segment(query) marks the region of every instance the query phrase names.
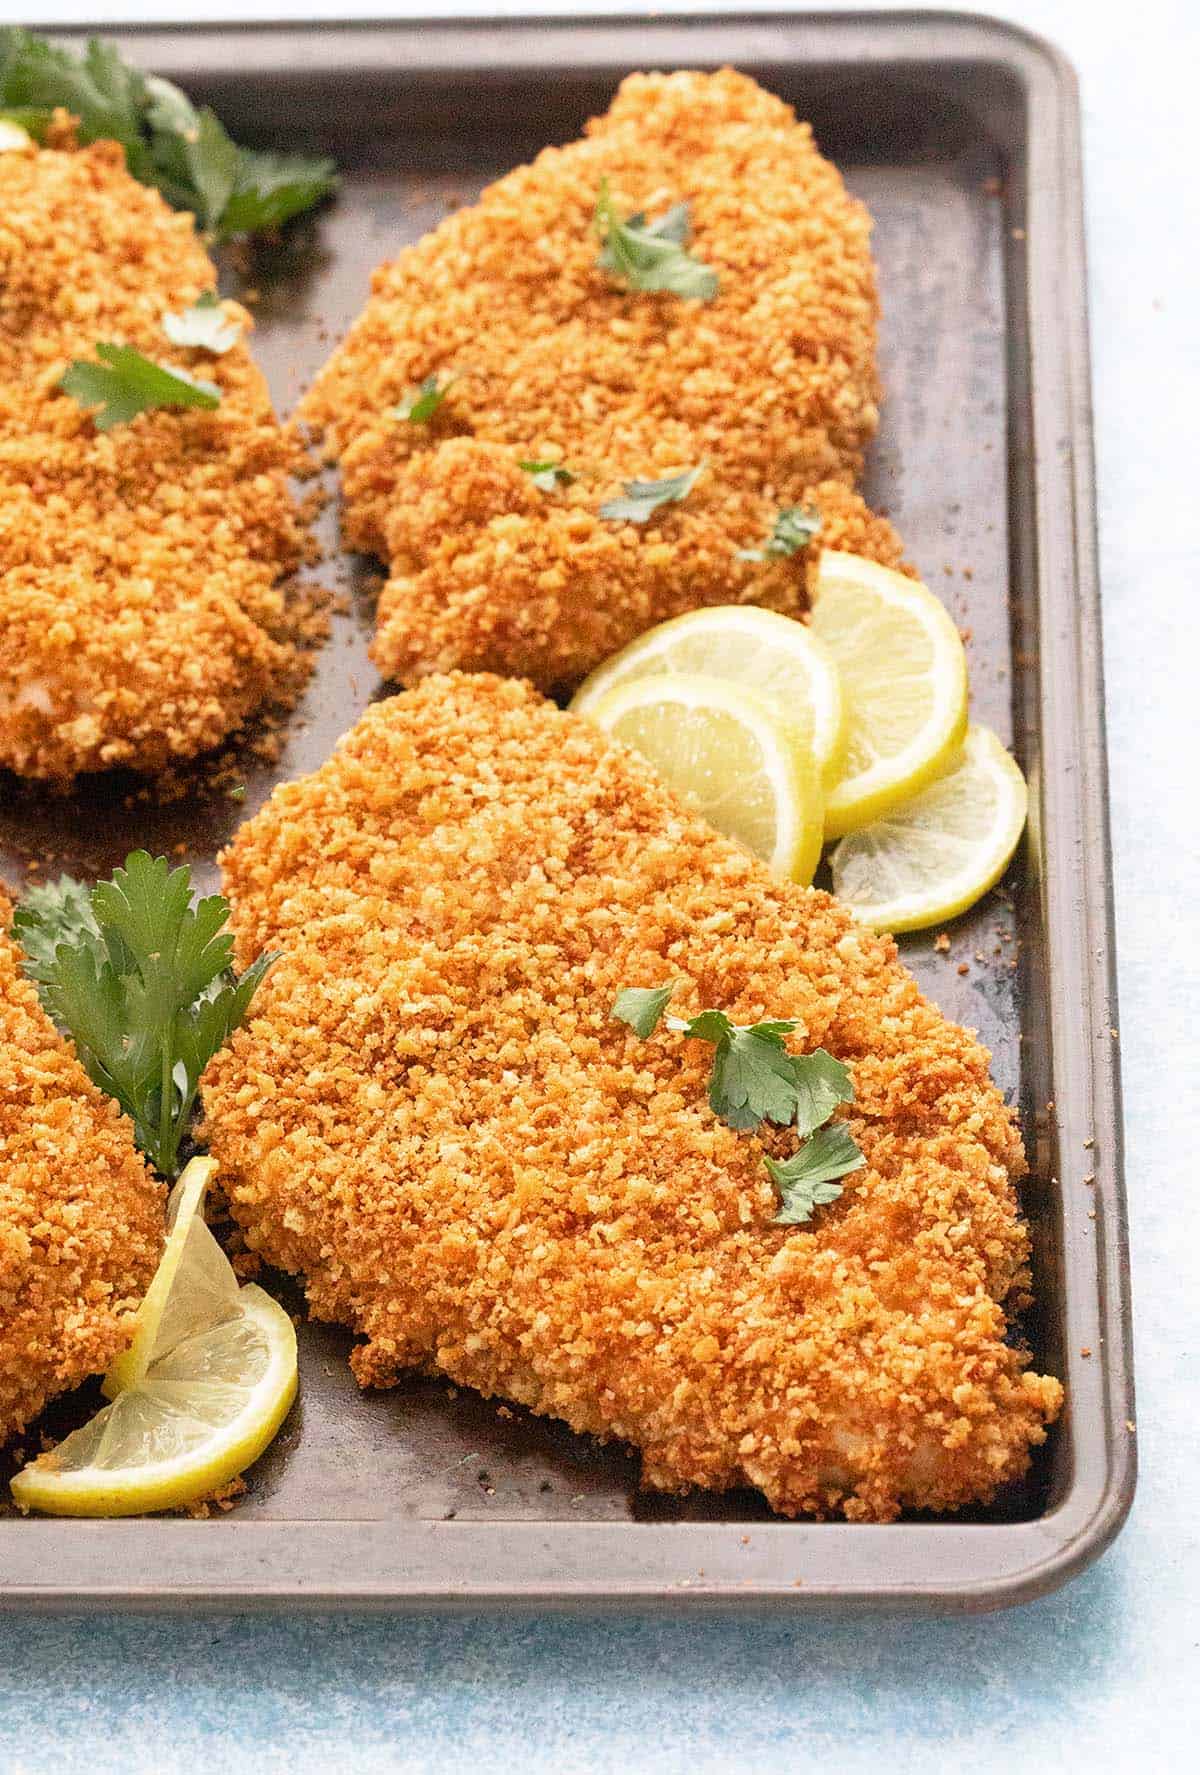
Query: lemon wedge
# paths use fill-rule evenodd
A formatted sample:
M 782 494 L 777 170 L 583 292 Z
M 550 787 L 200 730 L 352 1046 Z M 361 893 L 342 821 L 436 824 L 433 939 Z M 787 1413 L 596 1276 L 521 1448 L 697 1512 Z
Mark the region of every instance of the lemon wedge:
M 941 924 L 969 908 L 999 880 L 1018 845 L 1027 815 L 1027 785 L 1018 767 L 992 730 L 974 725 L 969 728 L 962 750 L 943 775 L 885 818 L 842 838 L 830 855 L 834 892 L 858 918 L 875 929 L 900 932 Z
M 192 1160 L 173 1189 L 168 1205 L 166 1243 L 154 1276 L 138 1310 L 134 1336 L 128 1348 L 115 1359 L 101 1386 L 108 1399 L 143 1380 L 157 1349 L 169 1349 L 190 1333 L 237 1312 L 238 1280 L 202 1216 L 206 1188 L 216 1167 L 213 1159 L 205 1157 Z
M 804 734 L 783 718 L 774 703 L 742 687 L 713 677 L 680 673 L 635 679 L 598 696 L 586 711 L 589 719 L 641 753 L 716 828 L 745 846 L 783 877 L 810 883 L 821 851 L 824 798 L 817 766 Z
M 846 740 L 846 709 L 838 670 L 829 651 L 804 623 L 756 606 L 724 605 L 702 608 L 655 626 L 597 668 L 577 691 L 570 707 L 584 715 L 609 691 L 631 680 L 668 673 L 701 674 L 742 686 L 775 702 L 784 718 L 804 734 L 825 783 L 840 776 Z
M 828 550 L 820 558 L 811 626 L 837 664 L 849 712 L 844 771 L 828 793 L 825 837 L 832 838 L 866 825 L 917 793 L 946 767 L 961 747 L 967 724 L 967 671 L 963 646 L 956 627 L 940 601 L 921 584 L 860 557 Z
M 296 1332 L 286 1311 L 254 1283 L 239 1288 L 235 1274 L 202 1218 L 203 1197 L 214 1163 L 205 1159 L 192 1161 L 172 1193 L 168 1237 L 159 1268 L 143 1302 L 133 1343 L 106 1376 L 103 1389 L 112 1402 L 50 1451 L 24 1467 L 11 1481 L 12 1496 L 21 1508 L 68 1516 L 113 1517 L 174 1508 L 210 1494 L 248 1468 L 272 1441 L 294 1399 L 297 1383 Z

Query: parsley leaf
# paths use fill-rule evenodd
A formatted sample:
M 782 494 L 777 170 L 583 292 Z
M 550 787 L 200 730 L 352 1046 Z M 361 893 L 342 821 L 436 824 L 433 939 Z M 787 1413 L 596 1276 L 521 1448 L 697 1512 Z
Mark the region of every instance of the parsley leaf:
M 840 1103 L 854 1101 L 854 1089 L 848 1068 L 824 1049 L 820 1048 L 793 1059 L 796 1102 L 794 1120 L 801 1136 L 805 1137 L 825 1123 Z
M 224 355 L 241 337 L 240 324 L 227 316 L 216 293 L 209 291 L 202 294 L 193 305 L 180 314 L 163 313 L 162 326 L 167 339 L 178 346 L 206 350 L 215 355 Z
M 100 931 L 92 912 L 90 889 L 67 875 L 58 880 L 30 887 L 13 913 L 12 934 L 25 953 L 24 971 L 40 988 L 52 978 L 55 954 L 60 943 L 100 946 Z
M 643 1039 L 649 1037 L 657 1026 L 675 990 L 674 983 L 664 987 L 652 989 L 626 988 L 619 993 L 612 1009 L 612 1016 L 628 1025 Z
M 420 424 L 427 424 L 432 420 L 449 390 L 460 378 L 460 374 L 452 374 L 443 382 L 439 382 L 439 376 L 435 373 L 424 378 L 417 389 L 409 393 L 402 402 L 390 410 L 390 417 Z
M 145 82 L 144 122 L 152 137 L 151 167 L 146 181 L 155 184 L 175 207 L 191 210 L 201 228 L 219 234 L 230 232 L 222 227 L 224 211 L 232 196 L 242 155 L 210 108 L 198 110 L 178 87 L 155 76 Z
M 775 1222 L 787 1225 L 803 1224 L 809 1221 L 816 1206 L 825 1205 L 839 1198 L 843 1188 L 836 1180 L 865 1164 L 865 1159 L 848 1130 L 841 1123 L 833 1123 L 816 1130 L 791 1158 L 781 1162 L 766 1158 L 766 1166 L 780 1193 L 781 1205 Z
M 679 1033 L 713 1043 L 715 1048 L 708 1098 L 715 1115 L 737 1130 L 751 1130 L 765 1119 L 784 1126 L 792 1120 L 796 1105 L 794 1058 L 787 1050 L 783 1038 L 796 1027 L 792 1021 L 767 1021 L 745 1027 L 735 1025 L 721 1012 L 705 1011 L 685 1024 Z
M 233 191 L 220 217 L 219 232 L 222 236 L 275 230 L 294 217 L 313 208 L 337 188 L 335 163 L 329 158 L 273 153 L 242 148 Z
M 820 514 L 804 506 L 784 507 L 777 516 L 771 535 L 761 547 L 740 549 L 736 552 L 741 559 L 758 561 L 773 557 L 790 557 L 808 546 L 822 528 Z
M 321 201 L 337 187 L 335 167 L 328 158 L 266 153 L 236 145 L 210 108 L 197 110 L 179 87 L 126 64 L 113 46 L 92 38 L 82 59 L 20 27 L 0 28 L 0 111 L 31 111 L 44 121 L 29 133 L 38 134 L 57 105 L 77 116 L 82 143 L 114 138 L 124 146 L 129 171 L 137 180 L 157 187 L 174 207 L 192 210 L 200 226 L 221 237 L 272 230 Z
M 792 1020 L 766 1020 L 750 1026 L 735 1025 L 723 1012 L 705 1009 L 692 1018 L 667 1017 L 667 1029 L 688 1038 L 710 1042 L 715 1048 L 708 1098 L 715 1113 L 735 1129 L 751 1129 L 767 1118 L 784 1126 L 793 1120 L 797 1108 L 796 1057 L 788 1053 L 783 1038 L 797 1027 Z M 625 988 L 618 996 L 611 1015 L 630 1025 L 644 1039 L 656 1029 L 676 988 L 674 984 L 655 989 Z
M 194 133 L 198 123 L 198 113 L 182 90 L 162 77 L 148 74 L 144 81 L 146 107 L 144 121 L 149 130 L 163 137 L 175 136 L 186 137 Z
M 221 393 L 214 384 L 189 377 L 183 371 L 169 370 L 129 347 L 102 343 L 95 346 L 100 363 L 75 359 L 58 385 L 82 406 L 101 408 L 93 417 L 97 430 L 104 432 L 128 422 L 142 412 L 153 409 L 218 408 Z
M 632 289 L 650 292 L 666 292 L 707 302 L 718 293 L 717 273 L 684 250 L 691 231 L 688 204 L 676 203 L 655 223 L 648 223 L 642 213 L 622 221 L 614 208 L 606 178 L 601 180 L 594 216 L 594 226 L 602 244 L 597 263 L 602 270 Z
M 227 228 L 225 220 L 228 206 L 234 193 L 239 171 L 240 152 L 210 108 L 204 108 L 198 115 L 194 128 L 180 138 L 184 164 L 197 199 L 196 212 L 202 227 L 222 235 L 239 232 L 236 228 Z
M 176 206 L 193 209 L 202 225 L 221 238 L 276 230 L 295 216 L 313 207 L 337 188 L 336 168 L 329 158 L 283 154 L 238 147 L 209 107 L 197 111 L 184 94 L 170 83 L 153 77 L 146 81 L 149 103 L 145 118 L 153 137 L 155 167 L 153 181 Z
M 239 977 L 233 973 L 227 902 L 218 894 L 193 903 L 189 869 L 134 851 L 111 879 L 88 891 L 69 879 L 29 894 L 12 923 L 44 1005 L 53 1020 L 69 1034 L 91 1079 L 116 1099 L 134 1123 L 135 1138 L 153 1165 L 167 1177 L 176 1175 L 204 1067 L 243 1020 L 252 996 L 275 957 L 263 955 Z
M 569 485 L 575 482 L 578 476 L 558 461 L 551 459 L 543 460 L 520 460 L 518 466 L 530 475 L 533 484 L 538 490 L 549 493 L 555 491 L 558 485 Z
M 639 524 L 645 523 L 661 505 L 681 502 L 688 496 L 703 472 L 706 464 L 702 463 L 697 467 L 657 481 L 634 479 L 624 483 L 625 497 L 609 500 L 600 505 L 599 514 L 602 518 Z
M 708 1095 L 714 1114 L 738 1131 L 755 1130 L 765 1121 L 796 1125 L 803 1144 L 786 1162 L 765 1157 L 766 1166 L 781 1195 L 778 1222 L 799 1225 L 810 1220 L 814 1208 L 835 1200 L 843 1192 L 835 1180 L 866 1163 L 848 1128 L 828 1119 L 840 1103 L 852 1101 L 855 1093 L 848 1068 L 822 1048 L 801 1056 L 789 1053 L 783 1039 L 798 1027 L 792 1019 L 764 1020 L 749 1026 L 735 1025 L 723 1012 L 707 1009 L 690 1018 L 666 1016 L 666 1027 L 674 1033 L 713 1044 L 714 1052 Z M 677 986 L 673 984 L 654 989 L 626 988 L 617 997 L 611 1013 L 645 1039 L 658 1027 Z

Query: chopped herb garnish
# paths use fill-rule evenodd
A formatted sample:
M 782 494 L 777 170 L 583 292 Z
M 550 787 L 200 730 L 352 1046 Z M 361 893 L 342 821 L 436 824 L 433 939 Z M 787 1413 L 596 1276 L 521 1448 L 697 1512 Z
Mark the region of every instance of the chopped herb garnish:
M 842 1123 L 831 1123 L 814 1131 L 791 1158 L 782 1162 L 767 1158 L 766 1166 L 779 1191 L 781 1208 L 775 1218 L 778 1223 L 788 1225 L 803 1224 L 810 1220 L 815 1207 L 828 1204 L 840 1197 L 843 1187 L 836 1180 L 866 1164 L 864 1157 L 847 1128 Z
M 796 1027 L 789 1021 L 770 1021 L 744 1027 L 734 1025 L 721 1011 L 705 1011 L 689 1021 L 670 1019 L 668 1026 L 689 1038 L 707 1041 L 715 1046 L 709 1089 L 709 1103 L 716 1114 L 730 1126 L 740 1130 L 755 1129 L 765 1119 L 784 1126 L 791 1120 L 796 1100 L 792 1057 L 788 1052 L 782 1038 Z
M 440 383 L 438 375 L 434 373 L 424 378 L 419 387 L 391 410 L 391 417 L 419 424 L 430 423 L 450 389 L 460 378 L 459 374 L 452 374 Z
M 822 528 L 820 514 L 807 507 L 794 506 L 782 509 L 777 516 L 771 535 L 761 547 L 739 549 L 737 553 L 740 559 L 757 561 L 773 557 L 790 557 L 808 546 Z
M 756 1130 L 763 1121 L 796 1126 L 803 1142 L 794 1157 L 782 1162 L 766 1158 L 767 1168 L 781 1195 L 780 1222 L 797 1225 L 810 1219 L 813 1207 L 837 1199 L 842 1189 L 832 1181 L 866 1162 L 845 1125 L 826 1123 L 839 1104 L 853 1100 L 853 1087 L 847 1067 L 822 1048 L 805 1055 L 790 1054 L 783 1039 L 797 1027 L 793 1020 L 765 1020 L 749 1026 L 735 1025 L 723 1012 L 707 1009 L 688 1019 L 665 1015 L 676 985 L 654 988 L 625 988 L 617 997 L 611 1014 L 646 1040 L 662 1022 L 674 1034 L 711 1043 L 715 1047 L 708 1096 L 715 1115 L 738 1131 Z
M 787 1051 L 783 1038 L 796 1027 L 790 1020 L 768 1020 L 749 1026 L 734 1025 L 723 1012 L 708 1010 L 691 1019 L 668 1019 L 668 1027 L 688 1038 L 702 1040 L 715 1046 L 708 1101 L 716 1115 L 730 1126 L 740 1130 L 756 1129 L 764 1119 L 785 1126 L 795 1117 L 798 1095 L 796 1072 L 801 1062 Z
M 639 524 L 646 523 L 657 509 L 666 504 L 680 502 L 686 498 L 700 477 L 706 465 L 702 463 L 696 467 L 657 481 L 634 479 L 624 483 L 625 497 L 612 499 L 600 505 L 599 514 L 602 518 Z
M 682 202 L 672 205 L 662 217 L 650 224 L 641 212 L 622 221 L 613 206 L 607 179 L 602 179 L 595 208 L 594 226 L 602 244 L 597 263 L 602 270 L 631 289 L 649 292 L 665 292 L 709 302 L 718 291 L 717 273 L 684 250 L 690 235 L 690 207 Z
M 577 479 L 576 475 L 562 464 L 552 459 L 543 460 L 520 460 L 518 466 L 530 476 L 533 484 L 538 490 L 549 493 L 555 491 L 559 485 L 570 485 Z
M 130 347 L 101 343 L 95 347 L 100 363 L 75 359 L 58 385 L 82 406 L 100 408 L 94 415 L 95 428 L 103 432 L 130 421 L 140 413 L 151 409 L 218 408 L 221 392 L 214 384 L 189 377 L 185 372 L 164 368 Z
M 0 112 L 14 116 L 29 133 L 40 138 L 56 106 L 76 115 L 82 143 L 111 138 L 123 144 L 130 173 L 142 183 L 156 186 L 175 207 L 192 211 L 200 227 L 222 237 L 274 229 L 319 202 L 337 186 L 334 164 L 324 157 L 282 156 L 238 147 L 210 109 L 197 110 L 178 87 L 126 64 L 112 45 L 92 38 L 82 58 L 20 27 L 0 27 Z
M 658 988 L 626 988 L 619 993 L 612 1010 L 613 1017 L 629 1025 L 640 1038 L 646 1039 L 654 1032 L 676 989 L 674 984 Z
M 253 994 L 274 958 L 263 954 L 239 977 L 233 972 L 228 902 L 218 894 L 193 903 L 189 870 L 139 851 L 131 854 L 110 880 L 89 891 L 70 878 L 33 890 L 13 917 L 13 935 L 26 952 L 26 967 L 51 1018 L 70 1035 L 88 1075 L 131 1116 L 137 1143 L 164 1176 L 176 1176 L 203 1069 L 243 1020 Z
M 194 304 L 181 314 L 165 313 L 162 317 L 163 332 L 171 342 L 182 347 L 206 350 L 214 355 L 224 355 L 241 337 L 241 325 L 227 316 L 215 292 L 208 291 L 201 295 Z

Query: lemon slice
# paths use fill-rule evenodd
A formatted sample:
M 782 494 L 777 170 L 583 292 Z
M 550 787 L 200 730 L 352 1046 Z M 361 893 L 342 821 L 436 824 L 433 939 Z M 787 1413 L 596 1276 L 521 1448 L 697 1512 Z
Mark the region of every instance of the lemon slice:
M 578 713 L 588 713 L 600 697 L 624 682 L 666 673 L 707 674 L 744 687 L 776 702 L 783 716 L 806 735 L 824 782 L 833 782 L 841 772 L 846 738 L 846 709 L 838 671 L 829 651 L 806 624 L 755 606 L 727 605 L 698 609 L 654 627 L 597 668 L 578 690 L 570 706 Z
M 996 735 L 986 727 L 970 726 L 961 753 L 943 775 L 887 817 L 842 838 L 830 855 L 834 892 L 858 918 L 876 929 L 900 932 L 943 923 L 970 907 L 1000 879 L 1017 846 L 1026 820 L 1027 788 L 1021 772 Z
M 588 718 L 647 757 L 676 790 L 680 791 L 712 825 L 751 850 L 778 874 L 805 883 L 811 881 L 821 850 L 824 797 L 815 761 L 803 734 L 782 718 L 774 703 L 737 685 L 701 675 L 676 674 L 636 679 L 599 696 L 588 710 Z
M 13 1477 L 11 1491 L 20 1508 L 74 1516 L 121 1516 L 176 1507 L 207 1495 L 243 1472 L 270 1444 L 293 1401 L 297 1383 L 296 1333 L 288 1314 L 257 1285 L 239 1287 L 232 1268 L 201 1217 L 203 1194 L 214 1165 L 203 1159 L 189 1166 L 171 1196 L 172 1223 L 161 1264 L 142 1304 L 134 1343 L 106 1375 L 104 1389 L 111 1401 L 85 1425 Z
M 961 745 L 967 724 L 967 669 L 961 638 L 945 607 L 923 585 L 862 558 L 828 550 L 820 558 L 811 627 L 836 661 L 849 711 L 844 773 L 828 793 L 825 836 L 833 838 L 871 822 L 920 790 L 946 767 Z

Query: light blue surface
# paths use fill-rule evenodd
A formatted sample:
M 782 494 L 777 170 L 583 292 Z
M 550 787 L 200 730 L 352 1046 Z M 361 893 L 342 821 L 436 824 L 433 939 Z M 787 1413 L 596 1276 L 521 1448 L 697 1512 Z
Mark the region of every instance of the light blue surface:
M 1200 14 L 1193 0 L 1152 0 L 1119 9 L 1094 0 L 1026 0 L 993 9 L 1058 39 L 1083 77 L 1116 878 L 1137 1335 L 1141 1483 L 1131 1522 L 1108 1556 L 1061 1594 L 1017 1612 L 961 1622 L 733 1622 L 525 1619 L 0 1621 L 0 1770 L 5 1775 L 274 1771 L 490 1770 L 520 1761 L 523 1775 L 788 1770 L 819 1765 L 833 1775 L 863 1771 L 1156 1770 L 1193 1761 L 1200 1711 L 1196 1300 L 1200 1215 L 1194 1135 L 1200 1121 L 1199 920 L 1200 583 L 1196 427 L 1200 388 L 1196 144 Z M 276 15 L 288 6 L 225 3 L 191 16 Z M 87 5 L 46 2 L 38 20 L 97 16 Z M 107 0 L 106 17 L 185 11 Z M 290 11 L 329 16 L 337 0 L 309 0 Z M 0 21 L 30 16 L 0 0 Z

